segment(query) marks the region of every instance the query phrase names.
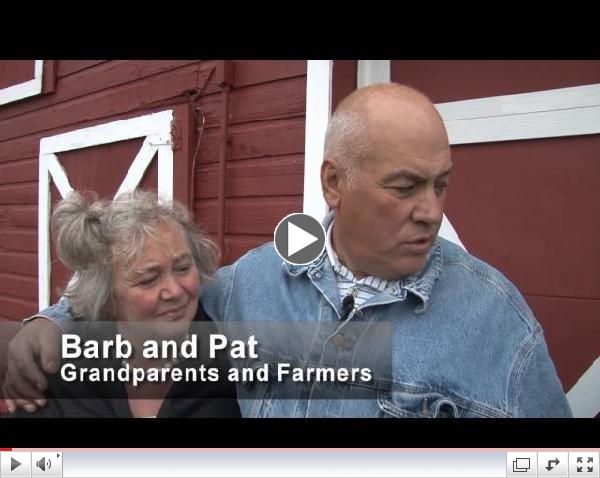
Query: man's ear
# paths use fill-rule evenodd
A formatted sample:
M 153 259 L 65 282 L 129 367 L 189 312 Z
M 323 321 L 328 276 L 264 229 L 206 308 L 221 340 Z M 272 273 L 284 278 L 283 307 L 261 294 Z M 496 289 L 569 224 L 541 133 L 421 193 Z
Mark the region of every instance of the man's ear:
M 330 209 L 336 209 L 339 207 L 340 197 L 340 189 L 342 181 L 341 170 L 338 163 L 334 160 L 325 158 L 321 167 L 321 181 L 324 198 Z

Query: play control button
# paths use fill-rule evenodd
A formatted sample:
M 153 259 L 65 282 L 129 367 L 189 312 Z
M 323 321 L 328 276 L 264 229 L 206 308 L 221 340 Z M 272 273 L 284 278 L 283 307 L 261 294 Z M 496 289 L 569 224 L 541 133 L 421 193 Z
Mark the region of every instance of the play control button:
M 287 262 L 296 265 L 305 265 L 311 263 L 322 254 L 325 246 L 325 232 L 321 224 L 311 216 L 303 213 L 295 213 L 287 216 L 281 220 L 275 229 L 274 236 L 274 240 L 275 248 L 280 257 Z
M 0 454 L 0 477 L 12 477 L 10 478 L 24 477 L 28 478 L 32 476 L 31 469 L 31 460 L 32 452 L 8 452 L 2 451 Z

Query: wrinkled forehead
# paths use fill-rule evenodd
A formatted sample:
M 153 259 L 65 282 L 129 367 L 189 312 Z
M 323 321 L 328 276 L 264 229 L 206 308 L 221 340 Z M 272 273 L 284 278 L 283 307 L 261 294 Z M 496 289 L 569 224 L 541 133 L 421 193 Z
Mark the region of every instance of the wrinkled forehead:
M 399 135 L 385 138 L 378 140 L 374 138 L 366 156 L 360 163 L 359 170 L 366 175 L 379 177 L 398 174 L 405 172 L 425 178 L 434 178 L 446 173 L 452 169 L 452 158 L 450 146 L 443 140 L 431 135 L 430 132 L 425 131 L 421 134 L 403 137 Z
M 112 247 L 114 260 L 126 267 L 131 267 L 140 262 L 154 250 L 159 249 L 167 254 L 171 256 L 180 255 L 190 251 L 189 245 L 183 227 L 178 223 L 172 220 L 160 218 L 131 228 L 123 232 L 115 242 Z

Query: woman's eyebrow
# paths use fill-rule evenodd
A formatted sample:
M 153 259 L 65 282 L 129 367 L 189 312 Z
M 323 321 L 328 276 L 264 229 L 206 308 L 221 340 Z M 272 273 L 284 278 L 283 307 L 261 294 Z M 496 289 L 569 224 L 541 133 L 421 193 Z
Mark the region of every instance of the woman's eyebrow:
M 180 262 L 182 261 L 191 259 L 192 256 L 190 252 L 182 252 L 184 253 L 175 254 L 173 257 L 173 261 L 176 262 Z
M 136 275 L 142 275 L 149 272 L 152 272 L 160 270 L 160 265 L 155 263 L 151 263 L 151 264 L 146 265 L 143 267 L 137 269 L 133 269 L 132 272 Z

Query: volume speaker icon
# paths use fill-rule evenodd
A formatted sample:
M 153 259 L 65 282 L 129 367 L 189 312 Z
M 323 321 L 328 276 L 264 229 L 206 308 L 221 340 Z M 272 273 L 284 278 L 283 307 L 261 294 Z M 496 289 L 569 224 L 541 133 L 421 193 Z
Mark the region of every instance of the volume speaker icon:
M 43 472 L 44 471 L 51 468 L 51 460 L 44 457 L 41 458 L 41 459 L 36 462 L 36 467 L 40 468 Z

